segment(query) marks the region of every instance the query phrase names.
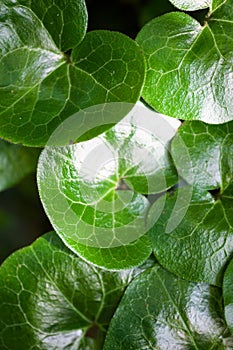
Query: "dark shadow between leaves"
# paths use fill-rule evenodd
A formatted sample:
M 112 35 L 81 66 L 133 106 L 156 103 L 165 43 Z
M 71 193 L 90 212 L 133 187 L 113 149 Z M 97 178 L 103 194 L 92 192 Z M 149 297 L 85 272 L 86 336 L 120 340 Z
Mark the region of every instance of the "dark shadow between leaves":
M 222 197 L 221 190 L 220 188 L 216 188 L 218 189 L 208 190 L 208 191 L 212 196 L 213 197 L 215 201 L 220 200 L 221 200 L 221 195 Z

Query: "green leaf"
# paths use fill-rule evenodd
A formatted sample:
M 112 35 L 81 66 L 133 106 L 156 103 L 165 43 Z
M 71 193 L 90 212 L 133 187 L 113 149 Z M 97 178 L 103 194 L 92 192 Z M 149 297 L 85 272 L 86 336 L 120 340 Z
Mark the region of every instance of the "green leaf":
M 169 13 L 153 20 L 143 27 L 137 37 L 137 41 L 144 51 L 147 61 L 147 68 L 146 79 L 142 95 L 146 102 L 160 112 L 178 118 L 188 120 L 199 120 L 214 124 L 219 124 L 232 120 L 232 101 L 233 97 L 232 90 L 233 79 L 232 74 L 232 65 L 233 55 L 232 44 L 233 22 L 231 16 L 233 9 L 233 2 L 229 0 L 212 4 L 214 9 L 203 26 L 188 15 L 183 13 Z
M 160 263 L 169 270 L 184 278 L 193 281 L 207 282 L 211 284 L 221 285 L 223 272 L 233 252 L 232 246 L 233 240 L 233 222 L 232 218 L 233 204 L 233 148 L 232 144 L 233 134 L 233 122 L 216 127 L 199 122 L 185 122 L 172 142 L 172 156 L 178 172 L 191 186 L 179 189 L 178 193 L 167 195 L 165 207 L 159 219 L 151 230 L 150 237 L 155 255 Z M 153 212 L 156 212 L 156 206 L 159 206 L 159 201 L 165 201 L 165 198 L 160 198 L 158 202 L 154 204 Z
M 66 248 L 55 233 L 51 232 L 40 238 L 30 246 L 15 253 L 4 262 L 0 269 L 0 282 L 1 286 L 0 301 L 0 349 L 23 350 L 32 348 L 41 350 L 56 349 L 68 349 L 91 350 L 102 349 L 102 343 L 106 328 L 121 297 L 126 287 L 134 277 L 145 269 L 153 265 L 153 260 L 149 260 L 145 265 L 137 269 L 110 273 L 96 268 L 83 261 Z
M 233 126 L 233 122 L 217 126 L 210 125 L 200 122 L 195 121 L 193 122 L 185 122 L 179 129 L 178 133 L 173 140 L 171 148 L 172 157 L 180 175 L 190 184 L 193 184 L 199 191 L 206 190 L 212 190 L 220 188 L 222 193 L 233 180 Z M 188 151 L 189 156 L 184 157 L 185 149 Z
M 206 8 L 211 7 L 212 3 L 212 0 L 170 0 L 171 3 L 178 8 L 185 11 L 194 11 Z
M 226 321 L 231 332 L 233 333 L 233 293 L 232 289 L 233 281 L 233 262 L 232 259 L 226 270 L 224 275 L 223 286 L 224 307 Z
M 34 149 L 11 144 L 0 139 L 0 191 L 4 190 L 14 185 L 19 182 L 27 175 L 33 171 L 35 171 L 39 154 L 39 151 Z
M 159 262 L 166 268 L 177 275 L 192 281 L 205 282 L 215 285 L 221 286 L 222 282 L 223 273 L 228 262 L 231 258 L 233 251 L 233 222 L 232 218 L 233 204 L 233 192 L 229 193 L 223 193 L 220 199 L 215 201 L 211 194 L 206 191 L 202 192 L 194 192 L 194 198 L 186 209 L 186 212 L 181 216 L 178 209 L 174 208 L 177 200 L 177 192 L 173 196 L 167 195 L 166 202 L 163 212 L 153 228 L 151 229 L 150 236 L 154 253 Z M 182 206 L 182 199 L 185 204 L 185 199 L 187 195 L 187 187 L 179 190 L 180 201 Z M 171 214 L 174 209 L 175 213 L 171 222 Z M 170 223 L 170 227 L 175 226 L 168 231 L 168 223 Z M 160 198 L 156 204 L 159 206 L 159 201 L 164 199 Z M 180 221 L 177 225 L 176 220 Z
M 131 350 L 154 349 L 158 350 L 177 349 L 182 350 L 189 349 L 210 350 L 230 349 L 233 343 L 233 339 L 230 335 L 224 320 L 221 299 L 221 291 L 217 288 L 202 283 L 198 284 L 185 281 L 164 270 L 160 267 L 156 266 L 137 277 L 128 287 L 125 294 L 122 299 L 110 324 L 105 343 L 104 350 Z
M 50 5 L 41 1 L 39 3 L 26 0 L 21 3 L 6 0 L 0 3 L 1 18 L 0 45 L 1 58 L 0 63 L 0 95 L 1 99 L 0 110 L 0 136 L 16 143 L 35 146 L 44 146 L 53 132 L 61 122 L 81 109 L 94 105 L 107 102 L 119 101 L 136 102 L 139 97 L 144 80 L 145 68 L 143 56 L 138 46 L 134 41 L 122 34 L 114 32 L 102 31 L 89 32 L 82 42 L 85 33 L 87 18 L 84 1 L 49 1 Z
M 24 13 L 24 14 L 33 12 L 43 24 L 46 29 L 51 36 L 54 42 L 59 49 L 64 52 L 76 46 L 81 42 L 85 35 L 87 27 L 87 10 L 84 0 L 46 0 L 46 2 L 42 0 L 38 1 L 26 0 L 2 0 L 3 4 L 12 10 L 13 15 L 17 12 Z M 25 10 L 31 8 L 31 12 Z
M 169 156 L 167 148 L 169 141 L 177 131 L 166 120 L 147 109 L 137 108 L 113 128 L 100 136 L 86 142 L 63 147 L 47 147 L 42 153 L 39 161 L 37 179 L 40 196 L 45 210 L 55 230 L 63 240 L 73 251 L 95 264 L 110 269 L 128 268 L 140 264 L 147 258 L 151 251 L 150 245 L 146 236 L 144 236 L 148 229 L 147 216 L 150 205 L 149 201 L 143 194 L 162 192 L 177 182 L 177 175 Z

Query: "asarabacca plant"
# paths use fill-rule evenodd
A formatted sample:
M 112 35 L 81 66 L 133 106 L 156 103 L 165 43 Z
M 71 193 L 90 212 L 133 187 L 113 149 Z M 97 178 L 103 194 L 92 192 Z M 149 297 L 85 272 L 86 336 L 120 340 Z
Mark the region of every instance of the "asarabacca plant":
M 0 0 L 0 147 L 0 189 L 4 190 L 20 180 L 37 166 L 38 191 L 46 213 L 55 231 L 45 234 L 31 245 L 16 252 L 6 259 L 0 269 L 0 349 L 15 350 L 81 349 L 86 350 L 138 350 L 233 349 L 233 148 L 233 0 L 170 0 L 177 10 L 152 19 L 140 31 L 134 40 L 121 33 L 105 30 L 87 31 L 87 12 L 84 0 Z M 192 15 L 193 11 L 205 9 L 205 17 L 198 21 Z

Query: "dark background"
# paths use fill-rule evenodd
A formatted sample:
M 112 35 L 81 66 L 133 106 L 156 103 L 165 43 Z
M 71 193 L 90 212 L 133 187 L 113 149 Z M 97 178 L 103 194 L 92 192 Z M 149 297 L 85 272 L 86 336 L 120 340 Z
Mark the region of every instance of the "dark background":
M 42 234 L 52 230 L 52 228 L 43 210 L 38 194 L 36 182 L 36 175 L 32 174 L 26 178 L 18 185 L 10 189 L 0 193 L 0 262 L 4 260 L 7 256 L 17 249 L 29 244 Z M 177 10 L 170 4 L 169 0 L 97 0 L 86 0 L 89 18 L 88 30 L 105 29 L 119 31 L 133 38 L 135 38 L 141 27 L 151 19 L 155 17 L 171 11 Z M 203 10 L 192 14 L 195 17 L 202 16 Z

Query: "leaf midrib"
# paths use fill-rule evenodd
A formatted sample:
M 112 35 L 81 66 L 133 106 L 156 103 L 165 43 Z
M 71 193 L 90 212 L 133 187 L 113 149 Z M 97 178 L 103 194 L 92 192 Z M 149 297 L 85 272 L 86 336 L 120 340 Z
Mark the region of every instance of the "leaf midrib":
M 36 88 L 40 85 L 41 85 L 44 80 L 46 79 L 58 69 L 63 66 L 63 65 L 67 63 L 63 61 L 63 62 L 60 63 L 55 70 L 51 70 L 48 75 L 30 88 L 28 91 L 21 96 L 9 106 L 6 108 L 1 112 L 0 111 L 0 115 L 4 114 L 6 112 L 14 106 L 29 94 Z
M 9 110 L 24 98 L 29 94 L 36 88 L 41 85 L 44 80 L 46 79 L 58 69 L 64 65 L 64 64 L 68 64 L 64 61 L 54 69 L 55 70 L 50 71 L 48 75 L 30 88 L 26 93 L 21 96 L 9 106 L 3 110 L 0 114 L 1 115 L 8 111 Z M 108 94 L 110 94 L 119 101 L 119 97 L 115 95 L 112 91 L 107 88 L 102 84 L 95 79 L 91 74 L 80 68 L 74 65 L 71 66 L 75 68 L 75 69 L 85 74 L 94 81 L 95 84 L 100 86 L 101 87 L 107 92 L 106 99 L 107 99 Z M 68 84 L 69 82 L 68 97 L 69 97 L 72 86 L 70 82 L 70 73 L 68 72 L 69 68 L 70 65 L 66 65 L 68 66 L 67 70 Z M 61 113 L 67 103 L 67 98 L 60 112 Z
M 43 272 L 48 279 L 51 283 L 61 294 L 65 300 L 68 304 L 74 311 L 74 312 L 86 322 L 90 325 L 94 322 L 93 321 L 89 319 L 74 306 L 68 298 L 67 300 L 67 298 L 61 290 L 57 284 L 56 285 L 54 278 L 53 280 L 47 271 L 46 271 L 37 255 L 37 254 L 33 246 L 31 248 L 32 252 L 34 255 L 37 261 L 37 262 L 41 268 Z
M 154 270 L 154 271 L 157 276 L 157 277 L 161 283 L 162 286 L 165 292 L 168 297 L 168 298 L 174 306 L 179 315 L 181 320 L 183 324 L 185 329 L 186 329 L 188 334 L 189 334 L 190 338 L 191 339 L 196 350 L 200 350 L 199 349 L 193 336 L 190 330 L 186 321 L 181 314 L 179 309 L 177 305 L 171 296 L 166 287 L 164 283 L 164 282 L 160 276 L 158 272 L 158 269 Z
M 212 12 L 212 14 L 224 5 L 228 0 L 226 0 L 224 1 L 215 8 Z M 215 0 L 212 0 L 212 4 L 213 2 Z
M 51 42 L 58 51 L 57 52 L 40 48 L 40 47 L 35 48 L 31 48 L 26 46 L 20 47 L 14 50 L 7 53 L 7 55 L 15 51 L 23 48 L 27 48 L 31 50 L 44 50 L 58 55 L 60 53 L 62 56 L 63 54 L 57 46 L 54 41 L 50 33 L 45 26 L 43 22 L 31 8 L 20 4 L 21 5 L 15 4 L 17 5 L 13 7 L 18 7 L 23 8 L 32 13 L 32 15 L 36 17 L 46 32 Z M 0 116 L 9 110 L 25 97 L 29 94 L 31 93 L 31 91 L 41 85 L 43 81 L 58 69 L 64 64 L 68 64 L 66 63 L 68 62 L 64 61 L 55 68 L 57 69 L 52 70 L 48 75 L 33 86 L 24 94 L 22 96 L 1 112 L 0 111 Z M 103 88 L 107 92 L 106 101 L 109 93 L 110 94 L 119 101 L 119 97 L 115 95 L 112 91 L 108 89 L 94 78 L 94 76 L 86 71 L 75 65 L 71 65 L 78 70 L 87 75 L 94 80 L 95 83 Z M 67 74 L 68 78 L 69 86 L 68 96 L 70 93 L 71 87 L 72 87 L 70 83 L 70 74 Z M 61 111 L 64 110 L 65 106 L 67 103 L 67 98 L 66 100 L 61 110 Z M 84 38 L 76 45 L 76 46 L 80 45 Z M 3 58 L 6 56 L 4 54 Z
M 203 223 L 210 213 L 214 210 L 217 205 L 220 205 L 224 214 L 224 218 L 226 223 L 227 223 L 230 229 L 231 226 L 228 221 L 228 220 L 226 216 L 225 208 L 223 205 L 221 200 L 219 200 L 212 203 L 209 203 L 210 207 L 207 211 L 205 215 L 203 216 L 199 222 L 193 229 L 190 233 L 184 236 L 180 237 L 176 237 L 176 236 L 173 237 L 180 241 L 181 240 L 189 238 L 194 234 Z M 191 207 L 195 206 L 199 206 L 199 204 L 197 202 L 196 204 L 189 206 Z

